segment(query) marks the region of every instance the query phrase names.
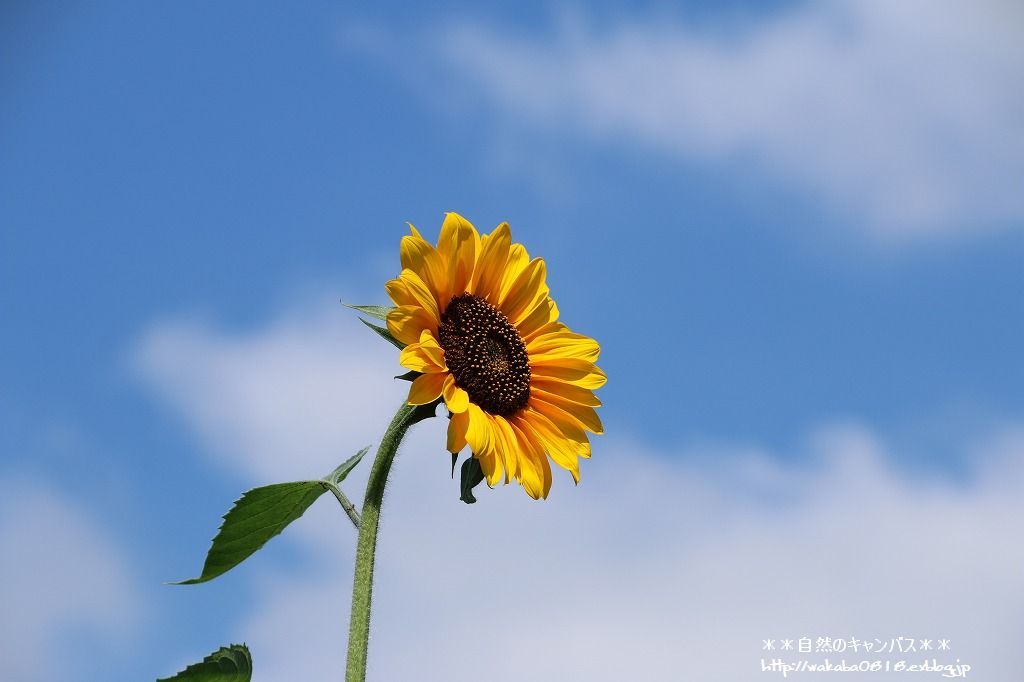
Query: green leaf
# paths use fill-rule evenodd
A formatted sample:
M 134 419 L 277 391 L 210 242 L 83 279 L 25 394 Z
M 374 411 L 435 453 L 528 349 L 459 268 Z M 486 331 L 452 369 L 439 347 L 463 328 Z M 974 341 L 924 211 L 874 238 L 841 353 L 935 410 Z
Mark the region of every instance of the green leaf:
M 401 375 L 398 375 L 394 377 L 396 379 L 409 381 L 413 381 L 417 378 L 422 375 L 422 373 L 414 370 L 411 370 Z
M 323 480 L 330 482 L 336 486 L 340 484 L 347 476 L 361 461 L 371 448 L 369 445 L 360 450 L 354 455 L 340 465 Z
M 461 470 L 461 491 L 460 500 L 468 504 L 472 504 L 477 501 L 472 493 L 472 489 L 478 485 L 485 478 L 477 458 L 471 455 L 463 464 Z
M 171 584 L 189 585 L 208 581 L 221 575 L 239 564 L 262 547 L 292 522 L 300 517 L 330 486 L 329 482 L 320 480 L 273 484 L 252 489 L 244 493 L 223 518 L 223 522 L 209 550 L 200 576 Z
M 426 419 L 435 417 L 436 415 L 437 407 L 442 403 L 442 399 L 440 398 L 431 403 L 417 406 L 410 418 L 408 424 L 411 426 Z
M 361 306 L 348 304 L 342 301 L 342 304 L 349 308 L 359 311 L 371 317 L 381 320 L 386 320 L 388 313 L 395 308 L 391 307 L 383 306 Z
M 252 674 L 252 661 L 250 652 L 244 644 L 234 644 L 228 647 L 223 647 L 204 658 L 202 662 L 191 665 L 172 677 L 158 679 L 157 682 L 251 682 Z
M 274 484 L 251 489 L 242 495 L 224 517 L 219 531 L 213 540 L 200 576 L 170 584 L 181 585 L 196 584 L 212 580 L 236 566 L 257 551 L 299 517 L 327 490 L 332 492 L 357 528 L 359 523 L 359 514 L 338 486 L 362 460 L 372 446 L 366 446 L 340 465 L 323 479 Z
M 383 338 L 400 349 L 404 349 L 406 345 L 396 339 L 387 328 L 379 326 L 369 322 L 362 318 L 359 318 L 360 321 Z

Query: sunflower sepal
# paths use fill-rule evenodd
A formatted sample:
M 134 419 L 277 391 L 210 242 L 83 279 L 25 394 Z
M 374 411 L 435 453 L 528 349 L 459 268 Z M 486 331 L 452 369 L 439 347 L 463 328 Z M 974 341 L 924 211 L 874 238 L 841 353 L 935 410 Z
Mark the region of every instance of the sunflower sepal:
M 417 378 L 422 375 L 422 373 L 414 370 L 411 370 L 403 374 L 392 377 L 397 380 L 403 380 L 411 382 Z
M 481 483 L 485 477 L 478 459 L 471 455 L 463 464 L 461 468 L 460 493 L 460 500 L 467 504 L 473 504 L 477 501 L 471 490 Z
M 414 406 L 413 412 L 409 419 L 408 424 L 410 426 L 429 418 L 435 417 L 437 407 L 443 402 L 440 398 L 428 404 Z
M 393 334 L 386 328 L 372 323 L 362 318 L 358 318 L 360 322 L 361 322 L 381 337 L 396 347 L 401 350 L 405 349 L 406 345 L 393 336 Z
M 344 306 L 385 322 L 388 314 L 394 309 L 394 306 L 385 306 L 371 305 L 367 306 L 359 305 L 355 305 L 347 303 L 343 299 L 339 302 Z

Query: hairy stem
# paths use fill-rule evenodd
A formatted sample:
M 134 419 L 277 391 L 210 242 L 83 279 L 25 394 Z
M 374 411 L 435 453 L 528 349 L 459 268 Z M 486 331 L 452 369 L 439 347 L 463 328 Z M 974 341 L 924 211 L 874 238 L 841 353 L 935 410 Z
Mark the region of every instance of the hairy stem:
M 433 416 L 435 406 L 411 406 L 403 403 L 393 418 L 380 443 L 368 480 L 360 517 L 355 566 L 346 677 L 346 682 L 365 682 L 371 609 L 373 574 L 380 510 L 388 476 L 398 448 L 409 427 L 425 417 Z
M 355 508 L 353 504 L 338 486 L 331 484 L 327 487 L 336 498 L 356 529 L 360 527 L 360 518 L 359 513 Z

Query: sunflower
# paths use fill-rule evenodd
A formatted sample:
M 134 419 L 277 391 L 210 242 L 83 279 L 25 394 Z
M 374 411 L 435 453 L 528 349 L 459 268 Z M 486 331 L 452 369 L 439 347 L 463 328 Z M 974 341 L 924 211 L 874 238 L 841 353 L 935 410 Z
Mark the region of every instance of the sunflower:
M 395 306 L 387 316 L 388 331 L 404 345 L 399 363 L 419 374 L 411 384 L 408 401 L 411 405 L 428 404 L 442 398 L 450 414 L 446 448 L 455 455 L 469 446 L 490 486 L 516 479 L 533 499 L 546 498 L 553 480 L 549 458 L 579 481 L 579 458 L 590 458 L 591 450 L 587 432 L 599 434 L 604 431 L 595 409 L 601 404 L 592 391 L 604 385 L 606 376 L 596 365 L 601 346 L 591 338 L 573 332 L 558 320 L 559 312 L 546 283 L 546 265 L 541 258 L 531 259 L 522 244 L 513 243 L 507 222 L 482 237 L 470 222 L 456 213 L 447 213 L 435 248 L 410 224 L 411 234 L 402 238 L 400 250 L 402 273 L 385 286 Z

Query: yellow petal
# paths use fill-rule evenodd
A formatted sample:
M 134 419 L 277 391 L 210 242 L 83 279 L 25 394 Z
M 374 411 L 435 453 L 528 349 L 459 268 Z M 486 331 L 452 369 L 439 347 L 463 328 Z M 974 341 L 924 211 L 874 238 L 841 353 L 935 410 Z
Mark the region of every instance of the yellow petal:
M 517 330 L 524 341 L 528 342 L 538 335 L 542 329 L 552 329 L 548 325 L 555 322 L 558 319 L 559 311 L 557 306 L 553 299 L 548 296 L 545 301 L 536 306 L 531 313 L 519 322 L 516 326 Z
M 540 391 L 546 394 L 554 394 L 572 402 L 593 407 L 600 407 L 602 403 L 591 390 L 557 380 L 544 377 L 531 376 L 531 392 Z
M 598 389 L 606 383 L 607 379 L 603 371 L 591 362 L 572 358 L 560 358 L 556 360 L 543 359 L 535 363 L 531 357 L 531 374 L 541 377 L 556 379 L 588 389 Z
M 522 271 L 526 268 L 530 261 L 529 256 L 524 246 L 518 243 L 513 243 L 510 247 L 507 261 L 501 278 L 500 291 L 498 297 L 497 302 L 491 302 L 497 305 L 508 295 L 510 290 Z
M 403 367 L 416 371 L 426 373 L 447 372 L 443 350 L 438 344 L 429 330 L 422 330 L 419 342 L 407 346 L 401 351 L 399 361 Z
M 501 462 L 494 452 L 489 452 L 483 454 L 475 455 L 480 465 L 488 486 L 493 488 L 501 480 L 503 473 Z
M 410 344 L 417 343 L 425 330 L 433 332 L 437 329 L 438 324 L 420 305 L 405 305 L 392 309 L 387 315 L 387 326 L 392 335 L 404 344 Z
M 559 431 L 572 446 L 579 457 L 588 458 L 592 455 L 588 436 L 578 422 L 565 413 L 557 410 L 549 410 L 544 415 Z M 532 409 L 536 410 L 535 405 Z
M 466 438 L 466 432 L 469 422 L 468 412 L 461 412 L 455 413 L 450 417 L 447 433 L 447 448 L 449 452 L 456 454 L 462 451 L 465 447 L 467 443 Z
M 515 477 L 518 468 L 519 448 L 517 440 L 508 423 L 507 419 L 499 415 L 491 415 L 492 429 L 492 438 L 495 442 L 494 449 L 502 462 L 505 470 L 505 483 L 509 481 L 510 477 Z
M 600 354 L 600 345 L 591 337 L 564 331 L 545 334 L 532 338 L 526 347 L 532 361 L 542 356 L 551 358 L 570 357 L 596 362 Z
M 554 396 L 542 395 L 539 391 L 530 395 L 530 406 L 550 418 L 553 413 L 562 416 L 566 416 L 583 428 L 595 434 L 603 434 L 603 426 L 594 408 L 562 400 Z
M 491 488 L 500 481 L 504 472 L 501 434 L 493 416 L 481 410 L 471 402 L 466 413 L 469 417 L 470 424 L 467 433 L 467 440 L 480 464 L 488 484 Z
M 454 377 L 449 373 L 443 385 L 443 396 L 447 407 L 453 413 L 463 413 L 468 409 L 469 403 L 469 398 L 466 391 L 456 386 Z
M 547 457 L 543 449 L 543 445 L 531 434 L 524 429 L 520 429 L 527 443 L 531 462 L 533 462 L 536 472 L 540 479 L 541 491 L 540 489 L 541 498 L 546 498 L 551 482 L 551 475 Z
M 497 301 L 502 277 L 508 257 L 511 240 L 511 236 L 508 223 L 501 223 L 482 243 L 482 249 L 474 276 L 475 283 L 473 289 L 474 293 L 493 303 Z
M 415 300 L 420 305 L 433 317 L 440 320 L 440 311 L 435 294 L 419 275 L 410 269 L 403 269 L 398 278 L 405 286 L 408 292 Z
M 512 285 L 506 297 L 500 302 L 499 307 L 512 323 L 516 324 L 523 319 L 548 296 L 549 290 L 546 284 L 546 266 L 542 258 L 535 258 L 527 266 Z
M 409 405 L 421 405 L 431 403 L 441 396 L 443 385 L 447 373 L 432 373 L 430 374 L 424 374 L 414 380 L 411 385 L 408 400 Z
M 549 321 L 541 326 L 534 332 L 519 331 L 523 339 L 527 343 L 536 337 L 545 334 L 563 331 L 570 331 L 568 327 L 560 322 L 554 321 Z
M 505 433 L 499 423 L 502 418 L 498 416 L 484 413 L 487 419 L 490 433 L 490 443 L 489 452 L 493 453 L 502 469 L 505 473 L 506 484 L 507 483 L 510 470 L 507 460 L 511 452 Z
M 552 471 L 547 457 L 542 455 L 540 459 L 542 478 L 542 499 L 547 499 L 553 480 Z
M 403 349 L 400 354 L 399 363 L 407 369 L 423 373 L 434 373 L 443 371 L 434 364 L 431 359 L 422 352 L 417 344 L 410 344 Z
M 490 238 L 490 234 L 481 234 L 477 243 L 476 256 L 476 262 L 472 276 L 467 290 L 471 293 L 478 293 L 477 285 L 481 274 L 482 258 Z
M 542 452 L 526 433 L 513 422 L 509 422 L 509 426 L 515 436 L 520 448 L 517 477 L 527 494 L 534 499 L 540 499 L 544 492 L 544 480 L 540 460 L 546 459 Z
M 467 291 L 473 275 L 480 242 L 479 234 L 471 223 L 457 213 L 450 212 L 445 215 L 438 242 L 438 250 L 447 263 L 449 290 L 450 296 L 457 296 Z
M 430 290 L 419 275 L 409 269 L 403 269 L 399 277 L 388 282 L 385 286 L 387 292 L 397 306 L 410 305 L 418 305 L 430 314 L 432 318 L 439 322 L 440 318 L 438 305 L 435 296 Z
M 418 344 L 423 353 L 432 360 L 435 365 L 441 368 L 446 368 L 444 351 L 439 344 L 431 330 L 424 330 L 421 334 Z
M 402 267 L 418 274 L 433 296 L 440 310 L 447 304 L 447 275 L 444 260 L 432 245 L 417 234 L 406 236 L 401 239 L 400 256 Z
M 418 301 L 408 290 L 407 286 L 398 278 L 387 281 L 385 287 L 386 292 L 396 306 L 411 306 L 413 305 L 421 307 Z
M 470 402 L 467 409 L 467 413 L 469 417 L 469 422 L 466 434 L 466 439 L 473 452 L 486 452 L 490 448 L 491 432 L 486 414 L 475 404 Z
M 542 444 L 546 453 L 560 466 L 570 472 L 576 482 L 579 483 L 579 468 L 578 455 L 576 449 L 562 434 L 552 422 L 535 410 L 525 409 L 521 415 L 519 421 L 531 435 Z

